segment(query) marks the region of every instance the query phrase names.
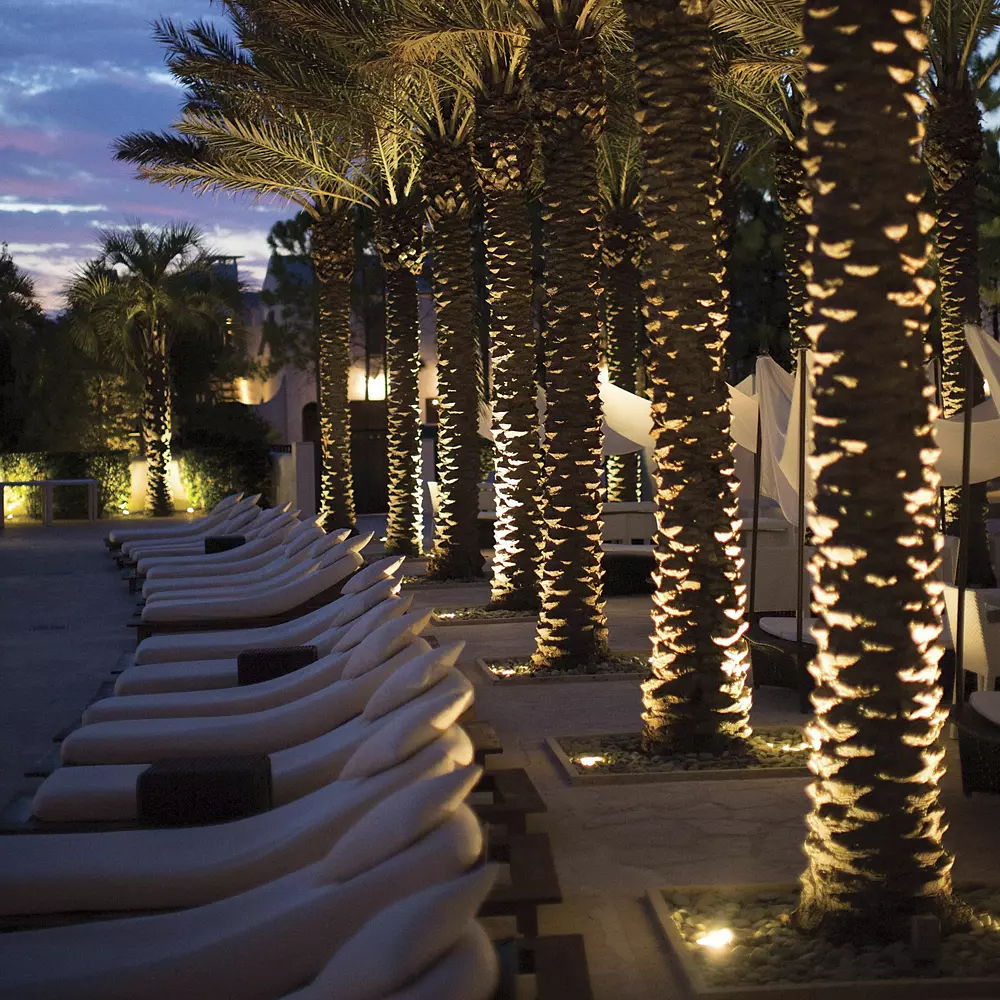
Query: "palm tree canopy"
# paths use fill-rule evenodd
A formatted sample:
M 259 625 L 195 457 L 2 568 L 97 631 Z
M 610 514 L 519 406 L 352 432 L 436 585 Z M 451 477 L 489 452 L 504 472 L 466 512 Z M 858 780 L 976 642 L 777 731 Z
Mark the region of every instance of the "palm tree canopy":
M 994 37 L 1000 29 L 1000 0 L 933 0 L 926 26 L 931 70 L 926 80 L 926 96 L 932 104 L 938 103 L 942 95 L 971 89 L 974 94 L 986 86 L 1000 67 L 1000 44 Z
M 171 224 L 160 229 L 149 228 L 136 221 L 119 230 L 102 230 L 100 253 L 75 275 L 67 291 L 72 335 L 86 353 L 106 359 L 120 369 L 142 372 L 147 358 L 154 353 L 165 355 L 172 337 L 179 329 L 208 329 L 226 322 L 239 323 L 240 314 L 239 284 L 219 276 L 214 266 L 223 259 L 206 247 L 198 228 L 187 224 Z

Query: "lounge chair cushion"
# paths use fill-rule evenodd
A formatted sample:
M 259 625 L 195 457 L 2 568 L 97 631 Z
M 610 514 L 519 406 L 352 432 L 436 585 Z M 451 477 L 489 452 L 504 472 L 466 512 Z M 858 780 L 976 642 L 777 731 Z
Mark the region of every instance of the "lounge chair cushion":
M 413 595 L 402 598 L 392 596 L 371 608 L 349 625 L 331 649 L 335 652 L 346 652 L 356 647 L 378 628 L 388 622 L 400 617 L 408 611 L 412 603 Z
M 422 692 L 432 687 L 442 679 L 454 665 L 464 645 L 464 641 L 456 641 L 418 656 L 401 667 L 384 682 L 368 701 L 362 714 L 363 718 L 370 721 L 377 719 L 412 700 Z
M 969 698 L 969 705 L 981 716 L 996 726 L 1000 726 L 1000 691 L 974 691 Z
M 495 997 L 499 978 L 499 967 L 497 951 L 487 932 L 477 921 L 472 921 L 454 947 L 419 977 L 384 1000 L 440 1000 L 445 997 L 460 997 L 464 1000 L 488 1000 Z
M 383 662 L 396 651 L 406 645 L 410 638 L 419 636 L 430 620 L 431 611 L 419 615 L 408 613 L 385 623 L 377 628 L 352 650 L 342 675 L 344 680 L 357 678 Z
M 456 703 L 462 705 L 461 692 L 445 690 L 438 697 L 432 692 L 411 705 L 399 708 L 390 725 L 385 723 L 355 749 L 344 765 L 339 775 L 343 779 L 368 777 L 394 766 L 418 751 L 438 737 L 442 731 L 452 724 L 462 709 L 456 713 Z M 453 670 L 448 678 L 448 686 L 467 689 L 467 697 L 471 702 L 471 685 L 464 676 Z
M 332 847 L 324 860 L 320 862 L 323 878 L 331 882 L 348 881 L 399 853 L 437 827 L 463 803 L 481 776 L 482 769 L 473 764 L 436 777 L 418 781 L 406 788 L 397 791 L 374 807 L 349 828 Z
M 300 993 L 302 1000 L 330 996 L 342 1000 L 382 1000 L 426 970 L 454 947 L 465 933 L 495 881 L 496 869 L 485 865 L 453 880 L 420 891 L 383 910 L 338 949 L 308 990 Z
M 160 826 L 186 826 L 230 821 L 270 810 L 272 785 L 270 757 L 262 755 L 199 758 L 156 762 L 140 774 L 136 784 L 137 816 L 140 821 Z
M 404 561 L 405 557 L 386 557 L 371 564 L 360 571 L 346 584 L 343 593 L 347 595 L 358 593 L 380 580 L 391 577 Z
M 334 605 L 330 606 L 331 615 L 327 627 L 338 627 L 349 624 L 376 605 L 380 603 L 388 597 L 397 593 L 399 589 L 399 581 L 387 580 L 382 580 L 372 586 L 360 592 L 350 595 L 344 595 L 343 592 Z M 356 578 L 352 576 L 347 582 Z

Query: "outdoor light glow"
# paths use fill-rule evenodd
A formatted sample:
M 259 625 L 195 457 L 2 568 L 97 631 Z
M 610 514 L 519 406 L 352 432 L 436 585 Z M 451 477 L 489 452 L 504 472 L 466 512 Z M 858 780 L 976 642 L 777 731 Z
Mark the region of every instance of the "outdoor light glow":
M 186 509 L 187 513 L 192 513 L 194 512 L 194 508 L 193 507 L 189 507 Z
M 724 948 L 732 943 L 734 936 L 732 930 L 725 928 L 721 928 L 707 933 L 696 939 L 696 944 L 707 948 L 716 949 Z
M 13 519 L 13 514 L 8 514 L 7 517 L 8 521 L 9 520 Z
M 587 767 L 591 767 L 606 760 L 603 756 L 595 755 L 589 755 L 578 758 L 578 763 L 582 766 Z

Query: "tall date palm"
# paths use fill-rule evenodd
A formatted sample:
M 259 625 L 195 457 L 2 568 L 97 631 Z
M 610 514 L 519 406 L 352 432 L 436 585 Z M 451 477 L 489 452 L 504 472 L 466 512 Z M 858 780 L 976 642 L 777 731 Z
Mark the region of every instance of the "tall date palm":
M 815 458 L 819 473 L 811 525 L 817 545 L 814 596 L 820 613 L 812 699 L 815 716 L 807 732 L 813 747 L 806 859 L 797 919 L 802 927 L 857 941 L 906 939 L 913 914 L 934 913 L 947 932 L 961 922 L 963 911 L 951 895 L 951 857 L 943 847 L 944 812 L 938 792 L 945 754 L 939 740 L 945 717 L 939 684 L 940 588 L 931 581 L 936 568 L 934 503 L 937 476 L 926 460 L 934 449 L 923 366 L 930 280 L 920 274 L 928 258 L 930 218 L 919 210 L 924 180 L 918 157 L 922 135 L 917 82 L 925 70 L 920 0 L 895 0 L 890 6 L 859 0 L 807 0 L 805 26 L 808 114 L 804 151 L 809 168 L 813 226 L 808 269 L 810 280 L 809 333 L 817 352 Z
M 654 630 L 650 675 L 643 683 L 643 748 L 657 754 L 664 749 L 720 751 L 740 744 L 749 734 L 750 693 L 744 680 L 749 666 L 744 617 L 745 594 L 739 580 L 741 561 L 727 395 L 722 374 L 725 311 L 721 284 L 722 262 L 716 240 L 719 151 L 717 142 L 710 25 L 714 4 L 697 0 L 626 0 L 626 10 L 633 27 L 639 114 L 645 157 L 645 213 L 650 225 L 646 295 L 647 363 L 652 384 L 657 533 L 655 538 L 656 582 L 652 616 Z

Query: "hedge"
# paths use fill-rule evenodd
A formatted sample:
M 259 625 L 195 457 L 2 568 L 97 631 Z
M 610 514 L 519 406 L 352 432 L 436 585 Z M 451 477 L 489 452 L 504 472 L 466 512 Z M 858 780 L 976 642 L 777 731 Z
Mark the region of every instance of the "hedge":
M 117 515 L 127 508 L 131 495 L 130 454 L 125 450 L 94 452 L 29 452 L 0 454 L 0 480 L 79 479 L 92 478 L 98 480 L 98 500 L 100 513 Z M 87 517 L 87 489 L 82 487 L 61 487 L 53 491 L 53 512 L 56 517 L 83 518 Z M 8 512 L 22 511 L 33 517 L 41 517 L 41 490 L 29 487 L 14 487 L 5 489 L 5 517 Z
M 271 483 L 270 447 L 265 444 L 235 443 L 228 448 L 190 447 L 185 449 L 181 462 L 181 476 L 190 505 L 198 509 L 210 510 L 221 499 L 235 491 L 249 494 L 262 493 L 261 506 L 267 506 Z

